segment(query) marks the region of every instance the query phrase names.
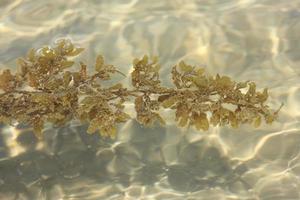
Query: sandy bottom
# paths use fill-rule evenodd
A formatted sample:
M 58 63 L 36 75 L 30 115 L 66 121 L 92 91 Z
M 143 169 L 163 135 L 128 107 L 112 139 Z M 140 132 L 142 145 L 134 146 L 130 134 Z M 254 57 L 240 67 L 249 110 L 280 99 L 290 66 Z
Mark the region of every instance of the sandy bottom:
M 270 91 L 270 106 L 276 108 L 283 102 L 284 106 L 277 121 L 270 126 L 263 124 L 259 129 L 244 125 L 237 129 L 215 127 L 206 132 L 198 132 L 193 129 L 180 129 L 175 125 L 172 113 L 166 110 L 162 113 L 169 120 L 165 127 L 144 128 L 133 119 L 118 128 L 118 136 L 116 140 L 106 140 L 96 135 L 86 135 L 86 127 L 74 123 L 67 127 L 46 129 L 44 141 L 36 141 L 31 130 L 21 126 L 0 128 L 0 199 L 31 200 L 73 200 L 77 199 L 90 200 L 144 199 L 171 200 L 224 200 L 296 200 L 300 199 L 300 37 L 300 2 L 296 0 L 213 0 L 132 0 L 50 1 L 0 0 L 0 70 L 8 66 L 15 70 L 15 59 L 25 54 L 28 49 L 48 44 L 60 37 L 69 37 L 76 43 L 87 49 L 80 58 L 91 65 L 99 53 L 104 55 L 109 63 L 120 66 L 120 71 L 129 74 L 132 69 L 131 62 L 133 58 L 147 54 L 159 56 L 163 67 L 161 74 L 164 84 L 170 85 L 170 70 L 175 63 L 182 59 L 193 64 L 205 66 L 207 71 L 212 74 L 218 73 L 230 76 L 236 81 L 254 80 L 259 88 L 269 87 Z M 133 105 L 127 105 L 126 109 L 133 114 Z M 128 79 L 123 79 L 122 83 L 128 86 Z

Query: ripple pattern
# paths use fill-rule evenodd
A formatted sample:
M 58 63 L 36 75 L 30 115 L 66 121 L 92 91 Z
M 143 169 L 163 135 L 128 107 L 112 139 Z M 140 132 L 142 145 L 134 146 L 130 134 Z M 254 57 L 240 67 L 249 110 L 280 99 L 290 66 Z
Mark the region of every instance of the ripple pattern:
M 0 199 L 41 200 L 73 200 L 77 199 L 90 200 L 133 200 L 137 199 L 152 200 L 207 200 L 211 199 L 222 200 L 296 200 L 300 199 L 300 72 L 300 2 L 296 0 L 213 0 L 114 0 L 73 0 L 65 1 L 1 0 L 0 7 L 0 69 L 9 66 L 14 69 L 16 58 L 24 55 L 28 49 L 42 46 L 51 42 L 60 37 L 68 37 L 87 49 L 81 59 L 89 64 L 93 63 L 97 54 L 103 54 L 110 63 L 120 66 L 122 72 L 130 74 L 132 58 L 147 54 L 159 56 L 163 67 L 161 74 L 164 84 L 170 84 L 169 74 L 173 63 L 183 59 L 194 64 L 205 66 L 208 72 L 228 75 L 237 81 L 254 80 L 260 88 L 266 87 L 270 88 L 272 107 L 277 107 L 282 101 L 285 105 L 277 122 L 270 126 L 264 125 L 256 129 L 246 125 L 238 129 L 220 128 L 211 128 L 208 132 L 200 133 L 190 129 L 179 129 L 172 122 L 165 127 L 143 128 L 135 120 L 120 126 L 117 140 L 106 140 L 97 135 L 87 135 L 85 126 L 74 124 L 64 127 L 47 129 L 44 141 L 38 141 L 28 127 L 0 127 Z M 165 118 L 169 118 L 170 113 L 164 112 Z M 132 104 L 125 109 L 132 110 Z

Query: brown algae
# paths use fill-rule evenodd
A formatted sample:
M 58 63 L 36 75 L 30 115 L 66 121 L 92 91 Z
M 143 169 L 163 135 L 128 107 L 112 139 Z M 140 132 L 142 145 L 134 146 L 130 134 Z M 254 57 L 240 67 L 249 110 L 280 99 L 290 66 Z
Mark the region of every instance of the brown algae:
M 82 62 L 76 63 L 70 59 L 80 54 L 84 49 L 76 47 L 69 39 L 59 39 L 51 47 L 47 46 L 37 50 L 31 49 L 25 58 L 18 59 L 18 71 L 14 74 L 8 69 L 4 69 L 0 74 L 0 122 L 10 125 L 16 122 L 32 126 L 37 137 L 41 138 L 45 123 L 51 123 L 56 126 L 61 126 L 72 120 L 78 120 L 89 125 L 87 132 L 92 133 L 99 132 L 102 136 L 115 137 L 116 133 L 116 125 L 127 121 L 131 117 L 124 110 L 124 102 L 135 99 L 136 120 L 145 126 L 150 126 L 156 122 L 166 123 L 159 113 L 159 108 L 167 108 L 175 110 L 175 118 L 180 127 L 193 126 L 198 130 L 208 130 L 210 125 L 217 126 L 223 126 L 228 124 L 233 127 L 237 127 L 241 124 L 248 123 L 252 124 L 256 127 L 260 126 L 263 119 L 269 124 L 275 120 L 281 107 L 273 112 L 265 103 L 268 98 L 268 90 L 257 91 L 255 82 L 235 82 L 230 77 L 218 75 L 212 76 L 205 74 L 205 68 L 189 65 L 182 61 L 172 68 L 172 80 L 175 86 L 171 88 L 162 86 L 159 77 L 160 66 L 156 57 L 150 59 L 147 55 L 140 59 L 133 59 L 133 70 L 131 74 L 131 82 L 134 89 L 130 90 L 119 83 L 108 87 L 102 85 L 103 81 L 111 79 L 112 75 L 117 73 L 122 74 L 116 67 L 105 63 L 101 55 L 97 56 L 93 74 L 87 73 L 87 65 Z M 72 67 L 78 67 L 77 71 L 68 71 Z

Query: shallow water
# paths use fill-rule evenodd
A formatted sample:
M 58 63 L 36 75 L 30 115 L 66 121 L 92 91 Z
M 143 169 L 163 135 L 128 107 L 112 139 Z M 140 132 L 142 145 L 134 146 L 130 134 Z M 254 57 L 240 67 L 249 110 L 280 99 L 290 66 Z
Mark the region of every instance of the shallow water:
M 182 59 L 194 64 L 204 65 L 210 74 L 218 73 L 227 75 L 238 81 L 247 80 L 254 80 L 259 88 L 270 87 L 270 107 L 277 108 L 282 101 L 285 105 L 281 110 L 279 119 L 272 125 L 264 125 L 256 129 L 246 124 L 237 129 L 222 127 L 212 128 L 207 132 L 197 132 L 191 129 L 179 129 L 170 119 L 166 127 L 144 128 L 133 120 L 119 127 L 117 140 L 103 140 L 96 135 L 89 136 L 85 133 L 86 127 L 75 125 L 68 127 L 46 130 L 44 141 L 37 141 L 30 130 L 20 127 L 1 127 L 0 142 L 0 199 L 73 199 L 97 200 L 102 199 L 158 199 L 162 200 L 195 199 L 231 199 L 295 200 L 300 199 L 300 53 L 300 0 L 270 0 L 167 0 L 163 1 L 153 0 L 95 0 L 87 1 L 71 0 L 66 2 L 57 0 L 48 1 L 0 0 L 0 69 L 8 66 L 15 70 L 15 59 L 25 54 L 28 49 L 48 44 L 61 37 L 69 37 L 78 44 L 86 48 L 80 59 L 92 65 L 97 54 L 102 53 L 109 62 L 121 67 L 120 71 L 129 74 L 132 69 L 130 64 L 133 57 L 139 57 L 145 54 L 158 55 L 163 66 L 161 76 L 165 85 L 170 83 L 169 74 L 172 65 Z M 128 85 L 128 79 L 123 79 L 123 83 Z M 128 111 L 133 110 L 132 105 L 128 105 Z

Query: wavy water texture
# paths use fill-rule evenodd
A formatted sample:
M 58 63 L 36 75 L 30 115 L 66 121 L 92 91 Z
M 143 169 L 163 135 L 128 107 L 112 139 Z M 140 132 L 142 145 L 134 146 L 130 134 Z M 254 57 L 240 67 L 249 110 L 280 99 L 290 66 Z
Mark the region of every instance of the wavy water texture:
M 44 140 L 38 142 L 30 129 L 21 126 L 11 127 L 0 127 L 0 199 L 24 199 L 73 200 L 77 199 L 92 200 L 106 199 L 111 200 L 123 199 L 192 200 L 236 200 L 250 200 L 254 199 L 271 200 L 300 200 L 300 55 L 300 2 L 296 0 L 164 0 L 96 0 L 82 1 L 78 0 L 60 1 L 1 0 L 0 5 L 0 68 L 10 67 L 15 70 L 15 59 L 25 54 L 29 48 L 44 46 L 61 37 L 68 37 L 87 50 L 80 59 L 92 65 L 98 53 L 103 54 L 108 62 L 123 67 L 119 70 L 129 74 L 132 70 L 131 61 L 133 57 L 140 57 L 145 54 L 156 55 L 161 58 L 163 84 L 170 84 L 169 74 L 173 64 L 182 59 L 191 63 L 205 66 L 207 71 L 212 74 L 218 73 L 227 75 L 238 81 L 254 80 L 260 88 L 270 87 L 270 105 L 275 108 L 284 103 L 278 120 L 270 126 L 264 125 L 256 129 L 250 126 L 244 125 L 237 129 L 215 127 L 206 132 L 197 132 L 192 129 L 178 129 L 173 122 L 164 127 L 144 128 L 133 120 L 119 127 L 117 140 L 105 140 L 97 135 L 86 135 L 86 127 L 73 124 L 67 127 L 47 129 Z M 172 121 L 170 113 L 166 110 L 163 114 Z M 127 105 L 127 111 L 133 110 L 133 105 Z

